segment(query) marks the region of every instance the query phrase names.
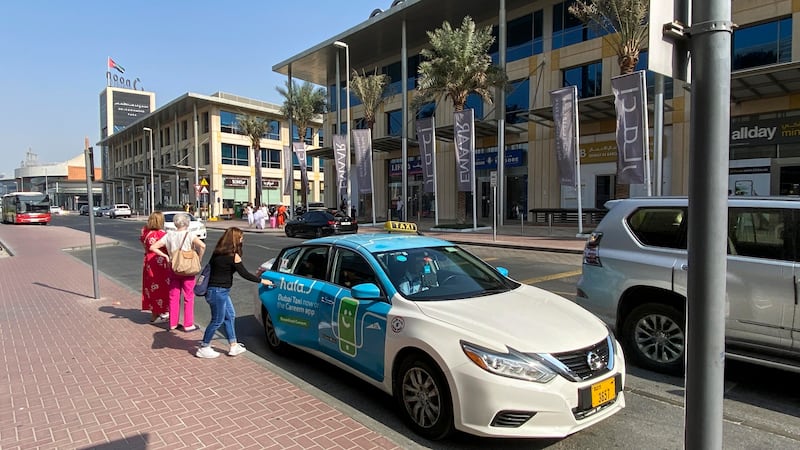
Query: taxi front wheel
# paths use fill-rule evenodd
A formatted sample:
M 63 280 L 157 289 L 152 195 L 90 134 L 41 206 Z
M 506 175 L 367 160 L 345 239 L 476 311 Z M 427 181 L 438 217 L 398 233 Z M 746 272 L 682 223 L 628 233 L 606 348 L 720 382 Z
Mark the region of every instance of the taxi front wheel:
M 418 434 L 426 438 L 433 440 L 443 439 L 453 431 L 453 416 L 452 403 L 446 380 L 437 366 L 427 358 L 417 355 L 412 355 L 404 360 L 400 365 L 395 382 L 395 397 L 402 415 L 411 428 Z
M 286 349 L 286 344 L 278 337 L 269 312 L 262 305 L 262 315 L 266 341 L 269 349 L 278 354 L 284 353 Z

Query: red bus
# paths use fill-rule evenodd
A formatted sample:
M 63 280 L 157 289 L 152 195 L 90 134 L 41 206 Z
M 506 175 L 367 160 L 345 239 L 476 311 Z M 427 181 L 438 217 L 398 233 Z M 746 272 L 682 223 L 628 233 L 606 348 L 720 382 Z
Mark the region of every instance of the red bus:
M 35 223 L 46 225 L 51 221 L 50 200 L 48 195 L 37 192 L 17 192 L 8 194 L 2 196 L 2 222 L 14 224 Z

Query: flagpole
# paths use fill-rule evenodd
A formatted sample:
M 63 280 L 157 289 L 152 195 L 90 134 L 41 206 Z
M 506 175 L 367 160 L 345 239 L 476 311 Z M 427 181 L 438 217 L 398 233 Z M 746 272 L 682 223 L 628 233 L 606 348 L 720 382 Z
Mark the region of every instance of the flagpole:
M 575 128 L 575 145 L 576 177 L 575 183 L 577 194 L 578 222 L 578 232 L 577 237 L 583 237 L 583 223 L 582 206 L 581 185 L 580 162 L 580 145 L 579 120 L 577 94 L 577 87 L 573 85 L 573 121 Z
M 643 103 L 641 106 L 642 114 L 643 132 L 644 154 L 645 170 L 644 170 L 647 189 L 647 197 L 652 196 L 652 179 L 650 171 L 649 140 L 649 128 L 647 108 L 647 90 L 644 72 L 640 70 L 641 74 L 639 80 L 639 87 L 642 94 Z

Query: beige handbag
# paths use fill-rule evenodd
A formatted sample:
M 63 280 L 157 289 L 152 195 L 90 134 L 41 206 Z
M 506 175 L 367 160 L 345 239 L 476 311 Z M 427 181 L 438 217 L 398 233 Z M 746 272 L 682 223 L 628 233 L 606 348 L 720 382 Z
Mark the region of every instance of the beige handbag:
M 201 267 L 199 255 L 195 252 L 193 248 L 187 251 L 181 250 L 189 233 L 187 231 L 180 245 L 171 256 L 171 266 L 174 273 L 178 275 L 189 276 L 195 276 L 201 271 Z

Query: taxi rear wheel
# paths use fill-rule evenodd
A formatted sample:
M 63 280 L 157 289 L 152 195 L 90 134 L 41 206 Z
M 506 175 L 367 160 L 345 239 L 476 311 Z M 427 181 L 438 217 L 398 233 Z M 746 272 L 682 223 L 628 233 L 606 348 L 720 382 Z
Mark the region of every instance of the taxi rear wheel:
M 274 352 L 280 354 L 286 350 L 286 344 L 278 337 L 270 315 L 266 308 L 262 308 L 262 315 L 266 341 L 269 348 Z
M 395 397 L 403 417 L 409 425 L 417 434 L 432 440 L 443 439 L 453 431 L 453 412 L 449 389 L 445 378 L 437 366 L 427 358 L 418 355 L 414 355 L 405 359 L 400 365 L 395 382 Z

